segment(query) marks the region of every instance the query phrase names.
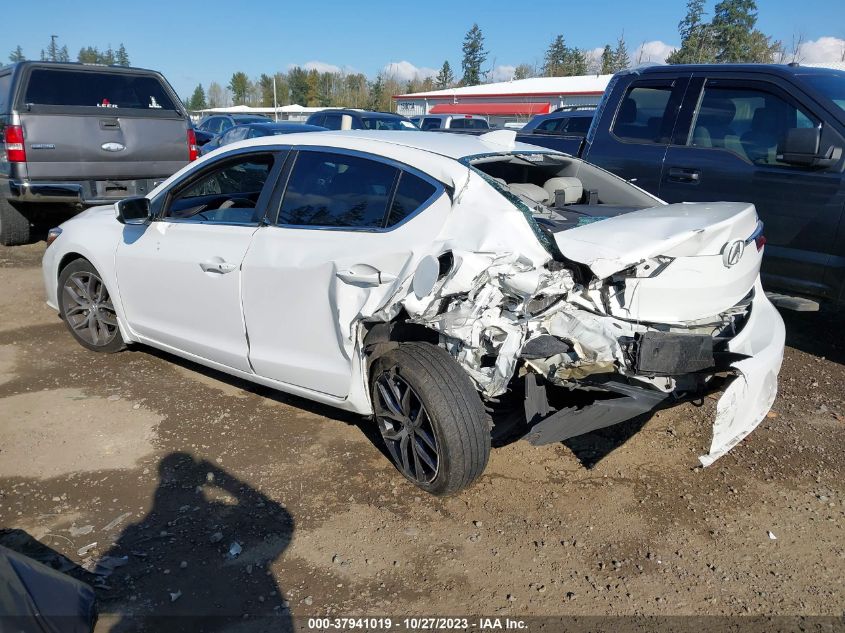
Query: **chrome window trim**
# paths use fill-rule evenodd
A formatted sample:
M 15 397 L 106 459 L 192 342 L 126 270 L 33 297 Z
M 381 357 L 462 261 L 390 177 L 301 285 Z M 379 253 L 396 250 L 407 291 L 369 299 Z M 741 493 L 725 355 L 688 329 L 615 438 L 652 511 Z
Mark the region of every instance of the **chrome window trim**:
M 435 187 L 434 193 L 427 199 L 412 213 L 407 216 L 401 221 L 389 227 L 346 227 L 326 225 L 300 225 L 279 223 L 278 218 L 291 175 L 296 166 L 296 161 L 294 161 L 278 203 L 279 207 L 275 212 L 276 221 L 269 224 L 273 227 L 296 230 L 311 230 L 378 233 L 385 233 L 390 232 L 402 226 L 423 212 L 437 200 L 446 190 L 446 185 L 414 167 L 386 157 L 357 150 L 328 146 L 304 145 L 293 148 L 299 152 L 304 151 L 313 152 L 332 153 L 360 158 L 389 165 L 399 170 L 420 178 Z M 399 183 L 394 183 L 386 209 L 385 219 L 389 218 L 390 212 Z

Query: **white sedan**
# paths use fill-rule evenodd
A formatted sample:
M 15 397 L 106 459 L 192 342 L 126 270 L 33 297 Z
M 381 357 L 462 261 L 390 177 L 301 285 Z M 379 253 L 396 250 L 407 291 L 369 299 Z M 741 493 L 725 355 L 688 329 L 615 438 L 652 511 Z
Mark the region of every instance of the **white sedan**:
M 42 266 L 48 299 L 77 341 L 92 351 L 115 352 L 132 343 L 149 345 L 257 383 L 374 418 L 398 471 L 431 494 L 453 493 L 469 485 L 483 473 L 491 450 L 491 410 L 516 402 L 524 414 L 516 431 L 535 444 L 558 442 L 721 388 L 709 451 L 700 458 L 705 466 L 732 448 L 758 425 L 773 404 L 784 345 L 784 323 L 761 289 L 758 274 L 765 240 L 753 205 L 742 203 L 666 204 L 629 183 L 571 156 L 514 142 L 514 132 L 502 130 L 475 137 L 409 132 L 343 132 L 262 138 L 226 146 L 183 169 L 146 196 L 86 211 L 52 231 Z

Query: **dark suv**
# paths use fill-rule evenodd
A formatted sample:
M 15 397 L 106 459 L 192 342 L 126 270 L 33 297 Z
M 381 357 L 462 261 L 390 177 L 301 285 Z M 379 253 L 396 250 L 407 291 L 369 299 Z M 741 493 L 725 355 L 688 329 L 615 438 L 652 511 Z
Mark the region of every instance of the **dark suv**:
M 332 130 L 366 129 L 371 130 L 419 130 L 407 117 L 392 113 L 351 109 L 328 109 L 313 114 L 307 118 L 307 124 L 319 126 Z
M 242 125 L 252 123 L 268 123 L 273 120 L 263 115 L 247 114 L 214 114 L 206 117 L 196 126 L 196 130 L 207 133 L 215 136 L 221 134 L 238 125 Z
M 0 69 L 0 243 L 6 246 L 30 242 L 33 227 L 43 219 L 51 224 L 82 208 L 148 193 L 160 182 L 197 157 L 195 137 L 181 102 L 167 81 L 157 72 L 134 68 L 98 66 L 73 63 L 22 62 Z

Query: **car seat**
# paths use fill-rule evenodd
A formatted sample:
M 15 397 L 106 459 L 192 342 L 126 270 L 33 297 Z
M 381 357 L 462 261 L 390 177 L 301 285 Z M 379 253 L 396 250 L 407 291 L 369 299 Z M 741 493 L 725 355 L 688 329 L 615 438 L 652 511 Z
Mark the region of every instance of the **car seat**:
M 755 110 L 749 131 L 743 134 L 740 140 L 749 159 L 753 162 L 773 163 L 779 138 L 778 112 L 774 107 L 766 105 Z
M 580 202 L 583 195 L 583 186 L 580 180 L 574 177 L 553 177 L 544 183 L 543 188 L 547 193 L 550 201 L 554 203 L 559 203 L 558 194 L 563 194 L 563 204 L 574 204 Z

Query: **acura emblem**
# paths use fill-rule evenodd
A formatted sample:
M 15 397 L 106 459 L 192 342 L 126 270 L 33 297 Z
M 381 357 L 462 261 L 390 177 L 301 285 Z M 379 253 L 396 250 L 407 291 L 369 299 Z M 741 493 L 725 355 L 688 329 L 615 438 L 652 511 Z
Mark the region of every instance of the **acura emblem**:
M 116 142 L 108 142 L 101 145 L 102 149 L 109 152 L 118 152 L 123 150 L 126 148 L 123 144 Z
M 722 260 L 725 267 L 729 268 L 737 264 L 741 260 L 745 247 L 745 241 L 741 240 L 734 240 L 725 245 L 722 252 Z

